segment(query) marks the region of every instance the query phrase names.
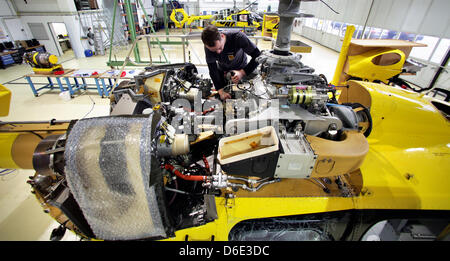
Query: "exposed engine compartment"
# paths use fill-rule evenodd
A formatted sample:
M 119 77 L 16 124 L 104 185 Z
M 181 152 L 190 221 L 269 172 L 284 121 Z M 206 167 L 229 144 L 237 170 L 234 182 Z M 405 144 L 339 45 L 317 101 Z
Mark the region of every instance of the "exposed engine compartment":
M 218 218 L 215 197 L 228 197 L 239 189 L 253 194 L 282 180 L 312 179 L 323 185 L 320 181 L 357 171 L 368 151 L 367 137 L 371 132 L 371 119 L 369 110 L 360 104 L 339 104 L 337 98 L 339 92 L 321 75 L 314 74 L 314 70 L 300 62 L 301 55 L 287 51 L 283 32 L 279 31 L 276 49 L 263 52 L 257 61 L 260 65 L 255 76 L 248 81 L 237 84 L 229 84 L 226 88 L 233 98 L 222 102 L 211 92 L 212 82 L 198 73 L 194 64 L 176 64 L 150 67 L 131 81 L 123 81 L 111 94 L 111 116 L 72 121 L 66 134 L 45 138 L 37 148 L 33 160 L 37 174 L 30 181 L 35 191 L 44 202 L 59 209 L 71 222 L 69 228 L 86 237 L 109 240 L 156 239 L 172 237 L 177 230 L 204 225 Z M 290 34 L 290 27 L 285 30 Z
M 33 159 L 38 173 L 30 182 L 38 193 L 50 204 L 61 209 L 69 218 L 78 232 L 86 237 L 113 240 L 168 238 L 177 230 L 202 225 L 217 219 L 215 197 L 242 190 L 253 193 L 284 179 L 320 179 L 350 173 L 358 168 L 367 152 L 368 145 L 364 135 L 371 131 L 359 126 L 370 121 L 370 112 L 359 104 L 342 105 L 337 103 L 336 90 L 328 85 L 325 78 L 312 73 L 313 69 L 300 67 L 301 77 L 289 84 L 272 81 L 270 67 L 262 60 L 265 72 L 257 75 L 248 82 L 227 86 L 233 98 L 223 102 L 202 91 L 209 89 L 212 83 L 198 75 L 195 65 L 187 64 L 149 68 L 145 72 L 113 91 L 110 116 L 72 121 L 66 134 L 48 137 L 40 143 Z M 132 99 L 133 115 L 114 115 L 120 101 L 127 96 Z M 351 152 L 345 153 L 346 146 L 352 146 Z

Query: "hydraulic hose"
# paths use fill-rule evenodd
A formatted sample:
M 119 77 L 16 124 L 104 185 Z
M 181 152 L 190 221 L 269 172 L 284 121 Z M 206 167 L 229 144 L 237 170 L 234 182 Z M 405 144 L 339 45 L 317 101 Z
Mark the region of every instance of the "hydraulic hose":
M 204 155 L 203 156 L 203 161 L 205 165 L 205 169 L 206 168 L 208 173 L 210 173 L 210 167 L 208 161 Z
M 165 169 L 170 171 L 173 173 L 177 176 L 185 180 L 196 181 L 205 181 L 207 177 L 205 176 L 201 176 L 185 175 L 176 169 L 175 168 L 173 165 L 169 164 L 165 164 L 164 167 Z

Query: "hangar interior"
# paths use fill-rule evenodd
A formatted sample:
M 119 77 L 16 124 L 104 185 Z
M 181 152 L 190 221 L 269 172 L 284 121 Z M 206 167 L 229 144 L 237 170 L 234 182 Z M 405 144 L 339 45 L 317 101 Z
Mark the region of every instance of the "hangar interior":
M 95 192 L 75 183 L 87 172 L 75 162 L 80 161 L 80 146 L 93 132 L 84 131 L 112 115 L 135 115 L 142 86 L 152 89 L 147 79 L 164 82 L 174 70 L 177 76 L 167 80 L 170 84 L 183 84 L 177 94 L 161 92 L 159 102 L 173 102 L 176 98 L 195 100 L 189 91 L 192 87 L 211 88 L 204 46 L 199 35 L 208 24 L 216 25 L 221 33 L 235 31 L 246 35 L 262 53 L 258 62 L 263 85 L 270 84 L 277 92 L 272 96 L 289 105 L 280 105 L 281 132 L 264 132 L 266 127 L 236 135 L 214 136 L 207 131 L 193 137 L 186 134 L 171 134 L 166 122 L 156 125 L 185 144 L 189 139 L 190 149 L 189 157 L 157 144 L 154 152 L 160 160 L 168 206 L 164 211 L 159 201 L 156 205 L 146 186 L 143 192 L 149 208 L 159 206 L 158 211 L 150 210 L 150 221 L 154 221 L 143 237 L 152 239 L 194 240 L 339 240 L 322 232 L 348 223 L 346 213 L 331 218 L 322 214 L 350 211 L 398 210 L 407 212 L 369 221 L 360 229 L 366 232 L 333 232 L 354 240 L 448 240 L 450 212 L 449 50 L 450 50 L 450 0 L 319 0 L 319 1 L 277 0 L 0 0 L 0 241 L 78 241 L 84 239 L 142 239 L 124 224 L 133 218 L 129 205 L 112 207 L 111 216 L 105 223 L 95 223 L 99 209 L 90 209 L 93 199 L 85 196 Z M 329 220 L 328 224 L 292 232 L 292 229 L 283 230 L 285 237 L 280 239 L 273 235 L 281 230 L 262 229 L 264 236 L 247 229 L 258 218 L 260 227 L 268 218 L 318 214 L 307 218 Z M 255 151 L 241 151 L 230 148 L 226 156 L 227 144 L 237 144 L 260 135 L 274 137 L 274 144 L 264 145 L 260 153 L 276 145 L 276 152 L 253 156 Z M 68 201 L 47 200 L 62 187 L 69 188 L 86 219 L 79 220 L 73 212 L 64 207 Z M 174 162 L 183 156 L 186 162 L 195 149 L 208 151 L 209 146 L 218 150 L 198 159 L 191 174 L 182 174 Z M 204 177 L 193 182 L 204 183 L 194 188 L 204 196 L 197 207 L 196 201 L 181 202 L 188 177 Z M 30 151 L 14 147 L 17 141 L 9 141 L 13 132 L 55 143 L 44 150 L 34 141 L 23 141 L 24 147 L 35 146 Z M 258 80 L 251 81 L 250 87 L 236 87 L 236 94 L 247 99 L 252 95 L 260 98 L 274 91 L 261 85 L 261 92 L 250 92 L 248 88 L 258 88 Z M 144 118 L 116 117 L 112 129 L 126 125 L 130 136 L 134 125 L 145 127 Z M 289 154 L 289 143 L 285 143 L 294 136 L 312 148 L 311 153 Z M 104 156 L 112 164 L 108 173 L 114 175 L 132 175 L 130 159 L 124 163 L 129 167 L 118 174 L 114 172 L 121 167 L 113 152 Z M 58 173 L 49 188 L 41 188 L 52 174 L 56 173 L 54 158 L 64 152 L 65 174 Z M 195 84 L 187 83 L 179 74 L 189 67 L 164 67 L 164 65 L 195 64 Z M 48 140 L 55 126 L 64 125 L 65 148 L 58 151 L 58 140 Z M 319 161 L 337 158 L 333 174 L 321 174 Z M 329 147 L 317 139 L 354 142 L 348 150 Z M 256 161 L 272 162 L 261 173 L 272 172 L 268 177 L 244 166 Z M 163 111 L 158 106 L 165 107 L 154 101 L 138 114 Z M 338 94 L 351 96 L 344 107 L 332 103 Z M 103 191 L 111 184 L 98 190 L 116 203 L 125 200 Z M 335 173 L 339 162 L 353 166 L 339 175 Z M 338 87 L 370 89 L 353 94 Z M 136 212 L 138 224 L 147 226 L 142 213 Z M 217 178 L 208 165 L 222 167 Z M 86 164 L 102 165 L 101 157 L 92 162 L 86 157 Z M 25 126 L 34 122 L 41 125 L 36 131 Z M 50 165 L 38 166 L 52 154 Z M 173 210 L 177 204 L 191 213 Z M 147 140 L 133 136 L 142 147 Z M 206 209 L 201 217 L 196 216 L 200 206 Z M 179 179 L 176 189 L 166 184 Z M 377 55 L 387 55 L 373 65 Z M 226 121 L 224 131 L 235 126 Z M 144 168 L 143 150 L 139 163 Z M 247 174 L 232 175 L 238 169 Z M 124 220 L 116 220 L 116 216 L 129 216 Z M 92 230 L 81 229 L 87 222 Z M 108 230 L 116 221 L 118 229 Z M 129 157 L 130 150 L 118 153 Z M 292 117 L 290 109 L 299 107 Z M 252 109 L 261 112 L 261 104 Z M 299 119 L 307 123 L 294 125 Z M 314 122 L 327 122 L 326 127 Z M 139 196 L 137 186 L 131 188 Z M 350 108 L 350 103 L 362 106 Z M 373 97 L 366 101 L 367 92 Z M 256 143 L 249 144 L 256 151 Z M 303 169 L 311 164 L 311 171 Z

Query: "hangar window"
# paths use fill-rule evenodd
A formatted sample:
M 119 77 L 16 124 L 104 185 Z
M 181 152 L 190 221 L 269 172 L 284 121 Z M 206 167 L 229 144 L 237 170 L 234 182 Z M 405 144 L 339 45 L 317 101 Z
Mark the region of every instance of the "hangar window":
M 328 20 L 325 20 L 324 23 L 323 27 L 323 31 L 327 33 L 331 33 L 332 31 L 332 21 Z
M 369 39 L 380 39 L 381 33 L 382 33 L 382 29 L 378 28 L 371 28 L 370 32 Z
M 317 28 L 316 29 L 320 31 L 321 31 L 324 24 L 324 20 L 320 19 L 319 19 L 317 24 Z
M 335 35 L 339 35 L 339 32 L 342 25 L 342 23 L 338 22 L 332 22 L 331 24 L 332 30 L 331 28 L 331 33 Z
M 355 27 L 355 31 L 353 37 L 355 39 L 361 39 L 362 37 L 363 26 L 359 25 L 356 25 Z
M 427 45 L 427 47 L 421 47 L 413 48 L 410 54 L 410 56 L 428 61 L 439 39 L 440 38 L 430 36 L 418 35 L 417 36 L 414 42 L 422 43 Z
M 441 64 L 442 60 L 445 56 L 450 46 L 450 39 L 445 38 L 441 38 L 439 43 L 430 60 L 432 62 L 439 64 Z
M 305 19 L 305 26 L 308 27 L 312 28 L 313 26 L 313 20 L 311 19 Z
M 317 18 L 313 18 L 312 21 L 312 27 L 313 29 L 317 29 L 318 21 L 318 19 Z
M 401 32 L 399 38 L 401 40 L 414 41 L 415 37 L 415 34 L 411 33 L 403 32 Z
M 347 25 L 346 23 L 342 23 L 342 25 L 339 35 L 340 37 L 344 37 L 345 36 L 346 28 L 347 30 Z
M 381 39 L 396 39 L 397 35 L 398 37 L 398 33 L 399 32 L 395 31 L 384 29 L 381 34 Z
M 340 37 L 344 37 L 348 26 L 355 26 L 355 32 L 358 30 L 358 25 L 352 24 L 342 23 L 342 27 L 340 32 L 339 35 Z M 355 33 L 354 33 L 352 37 L 355 38 Z
M 362 39 L 368 39 L 369 34 L 371 29 L 371 27 L 366 27 L 364 31 L 364 33 Z

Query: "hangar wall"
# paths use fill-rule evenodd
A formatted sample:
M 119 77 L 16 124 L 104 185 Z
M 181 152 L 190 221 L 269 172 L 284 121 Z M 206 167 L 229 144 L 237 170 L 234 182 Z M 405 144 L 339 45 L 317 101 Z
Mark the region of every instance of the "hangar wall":
M 48 36 L 48 40 L 39 40 L 41 44 L 44 44 L 48 52 L 57 54 L 62 53 L 61 48 L 52 38 L 53 33 L 48 23 L 65 23 L 73 50 L 76 57 L 84 57 L 84 48 L 80 39 L 83 33 L 80 27 L 77 11 L 73 1 L 61 0 L 28 0 L 26 3 L 22 0 L 4 0 L 0 6 L 0 25 L 2 30 L 8 34 L 7 38 L 1 41 L 8 41 L 21 40 L 22 35 L 27 39 L 34 38 L 28 23 L 42 23 L 45 32 Z
M 371 39 L 399 39 L 410 40 L 425 43 L 428 47 L 414 48 L 409 57 L 428 65 L 415 76 L 402 76 L 402 78 L 423 88 L 428 87 L 446 54 L 450 45 L 450 20 L 447 13 L 450 8 L 450 1 L 446 0 L 362 0 L 356 1 L 346 0 L 324 1 L 340 14 L 335 13 L 322 2 L 301 2 L 301 9 L 306 13 L 314 14 L 315 18 L 302 19 L 301 35 L 339 52 L 347 23 L 357 26 L 354 38 Z M 449 67 L 447 63 L 446 68 L 437 81 L 436 87 L 450 89 Z

